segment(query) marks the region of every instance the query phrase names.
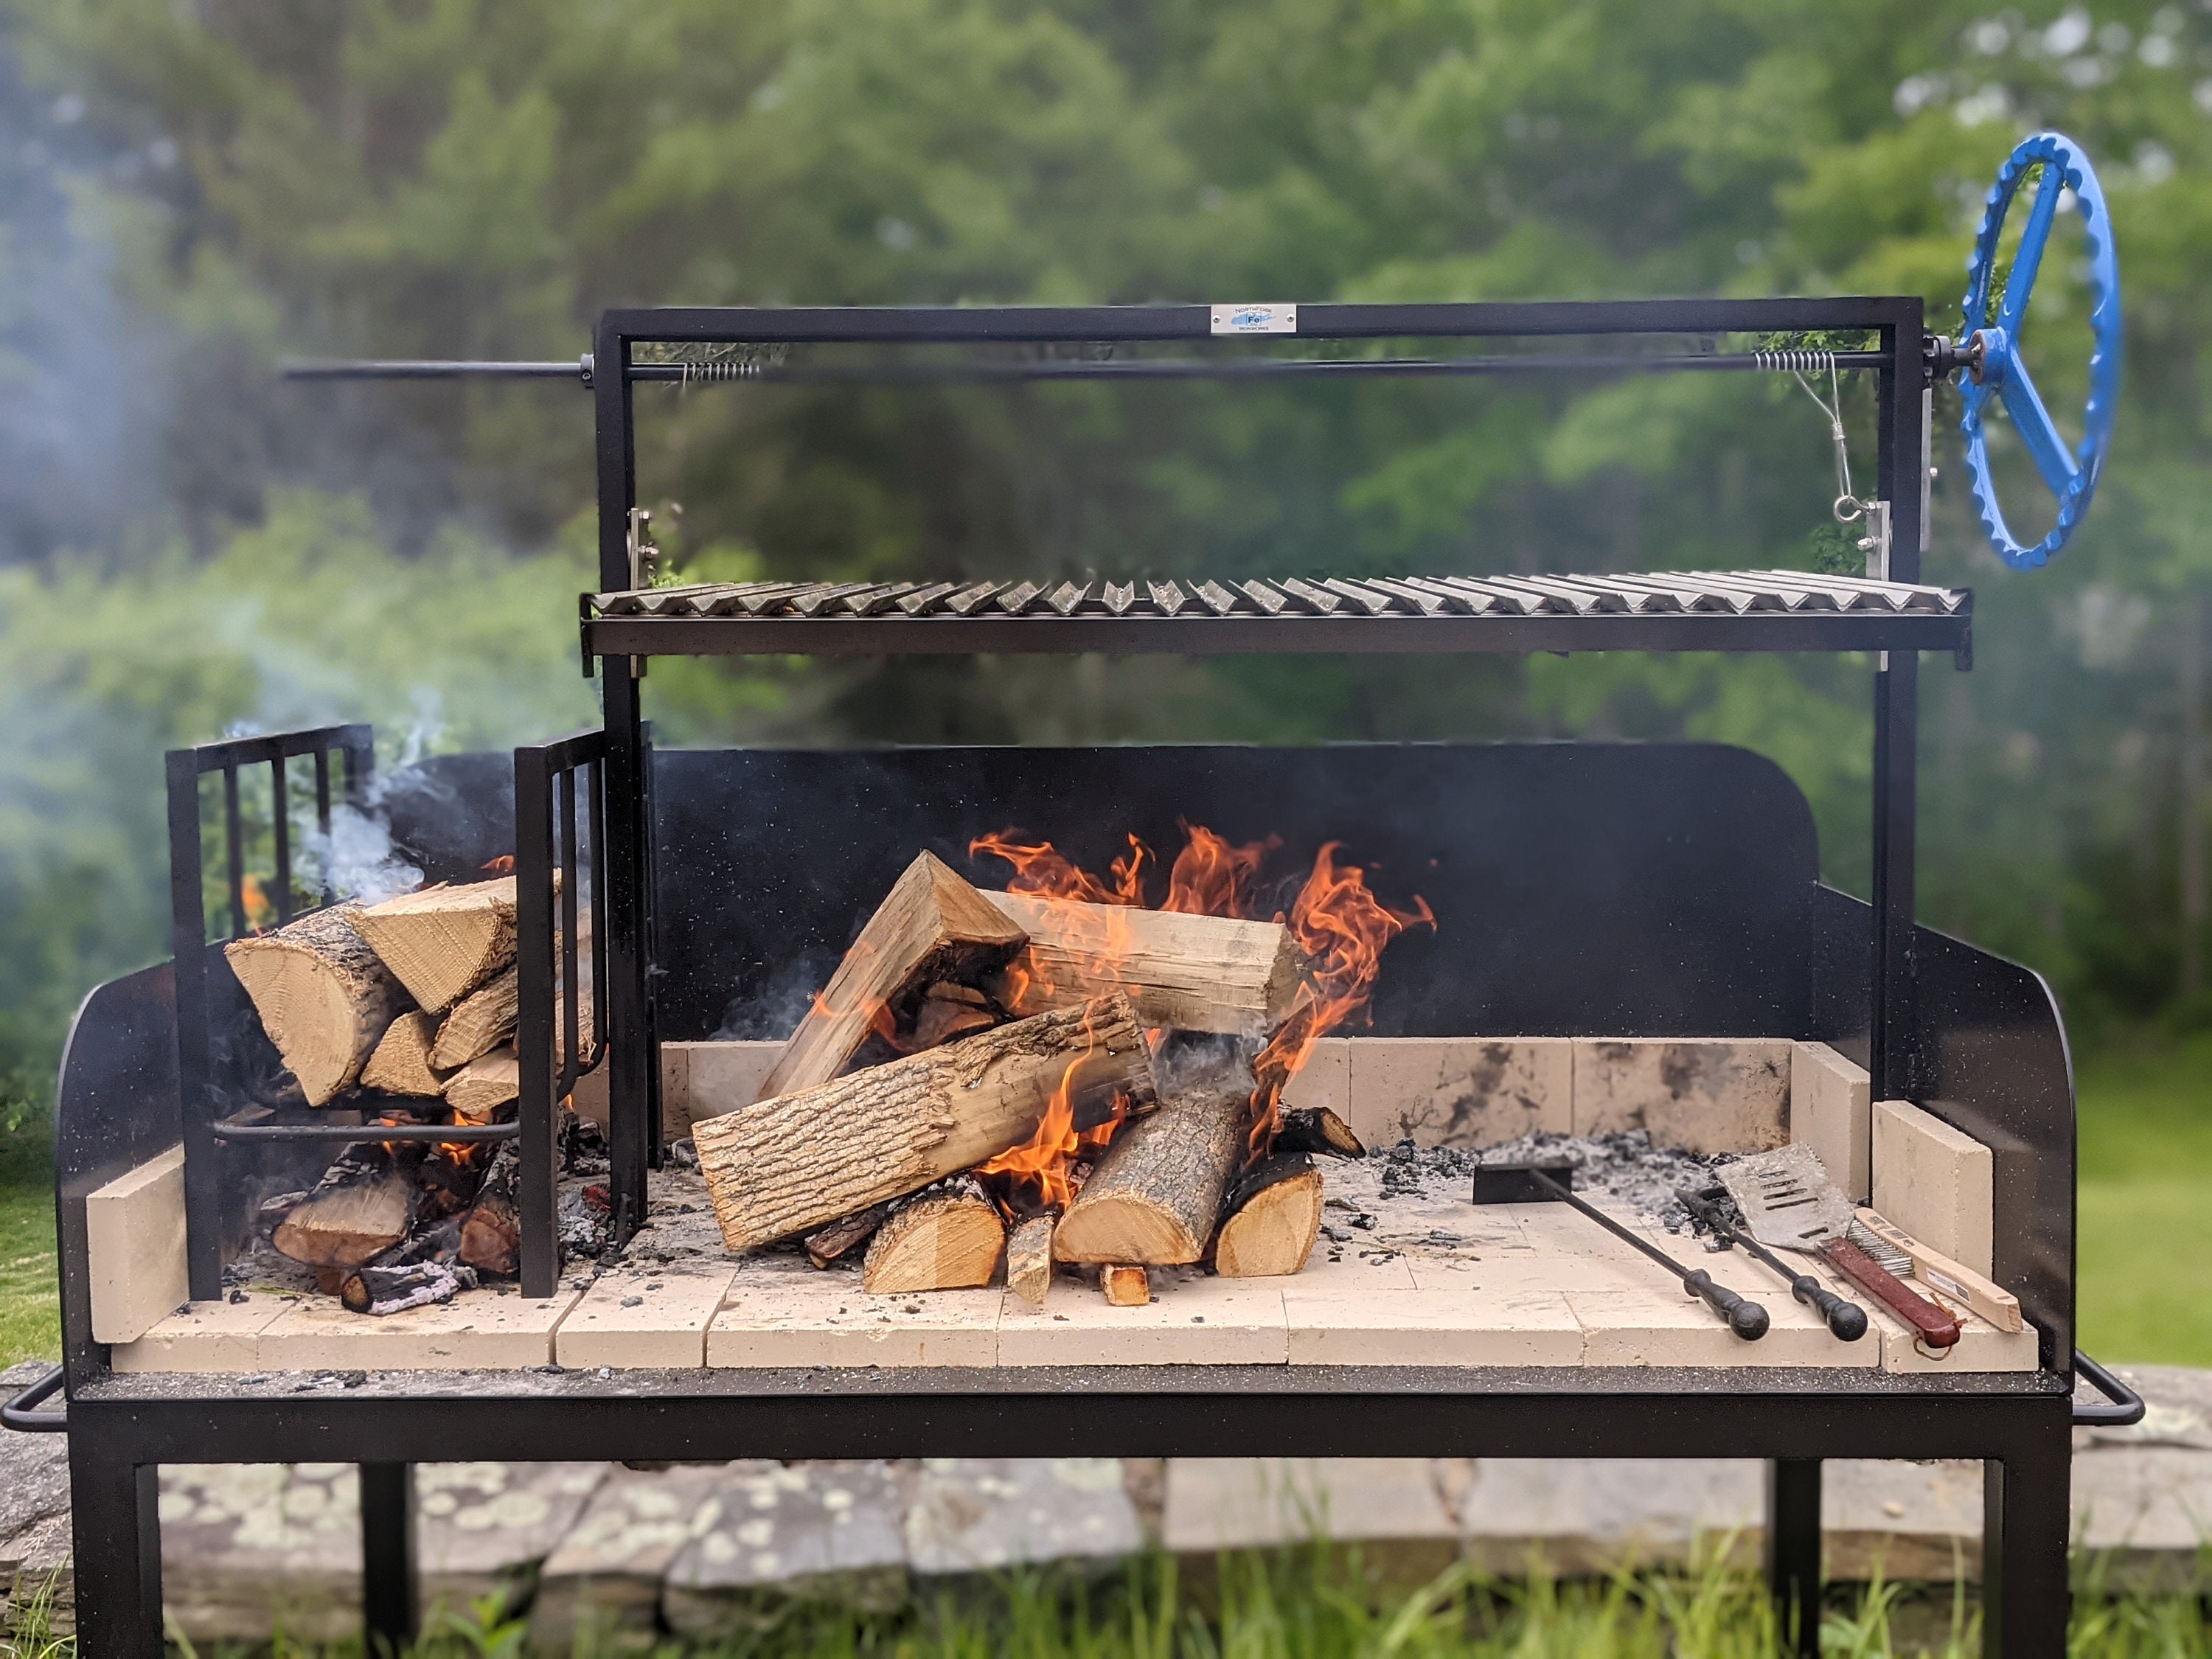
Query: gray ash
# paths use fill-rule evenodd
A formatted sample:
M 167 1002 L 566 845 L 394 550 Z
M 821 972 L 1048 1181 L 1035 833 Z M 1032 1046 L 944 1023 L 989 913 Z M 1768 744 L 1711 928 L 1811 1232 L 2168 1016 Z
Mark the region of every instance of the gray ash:
M 1541 1132 L 1482 1149 L 1419 1147 L 1408 1139 L 1377 1155 L 1382 1195 L 1421 1193 L 1440 1184 L 1468 1182 L 1482 1165 L 1563 1159 L 1574 1165 L 1576 1190 L 1603 1192 L 1674 1234 L 1692 1231 L 1691 1218 L 1675 1195 L 1681 1188 L 1713 1185 L 1717 1169 L 1737 1160 L 1734 1153 L 1699 1154 L 1655 1145 L 1649 1131 L 1639 1129 L 1592 1136 L 1569 1136 Z

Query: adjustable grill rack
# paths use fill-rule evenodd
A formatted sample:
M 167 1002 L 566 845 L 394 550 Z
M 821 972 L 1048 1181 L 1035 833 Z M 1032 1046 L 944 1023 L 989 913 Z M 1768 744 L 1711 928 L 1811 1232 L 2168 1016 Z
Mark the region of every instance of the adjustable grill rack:
M 86 1323 L 83 1193 L 167 1145 L 158 1106 L 173 1001 L 162 969 L 101 988 L 86 1005 L 64 1066 L 59 1115 L 65 1329 L 78 1556 L 79 1640 L 87 1657 L 159 1653 L 159 1537 L 151 1474 L 164 1460 L 356 1458 L 380 1470 L 365 1534 L 372 1629 L 394 1638 L 407 1631 L 404 1463 L 447 1456 L 637 1458 L 1066 1454 L 1098 1449 L 1102 1422 L 1129 1453 L 1204 1454 L 1756 1456 L 1771 1460 L 1770 1567 L 1786 1609 L 1809 1615 L 1820 1582 L 1820 1458 L 1965 1456 L 1985 1460 L 1984 1641 L 1990 1654 L 2058 1655 L 2064 1644 L 2073 1311 L 2072 1104 L 2063 1030 L 2035 976 L 1914 926 L 1912 842 L 1918 654 L 1972 661 L 1969 596 L 1923 585 L 1930 380 L 1953 365 L 1914 297 L 1298 307 L 1273 343 L 1648 337 L 1692 347 L 1410 359 L 1212 355 L 1224 307 L 614 311 L 604 315 L 581 364 L 489 367 L 579 378 L 596 404 L 599 590 L 579 606 L 586 672 L 603 669 L 604 730 L 549 747 L 519 796 L 525 1103 L 550 1105 L 574 1073 L 556 1050 L 550 988 L 577 981 L 576 919 L 550 880 L 556 858 L 574 894 L 581 856 L 592 865 L 594 998 L 607 1050 L 615 1214 L 624 1227 L 643 1213 L 647 1169 L 658 1158 L 659 967 L 653 756 L 642 714 L 647 659 L 669 654 L 1064 652 L 1764 650 L 1866 652 L 1874 657 L 1873 905 L 1865 908 L 1801 876 L 1774 911 L 1686 922 L 1697 951 L 1800 940 L 1814 961 L 1792 1006 L 1867 1061 L 1877 1097 L 1924 1098 L 1999 1150 L 1998 1269 L 2044 1335 L 2038 1372 L 1954 1376 L 1763 1370 L 1161 1366 L 859 1372 L 641 1370 L 598 1376 L 386 1374 L 351 1389 L 305 1389 L 289 1378 L 112 1376 Z M 1407 578 L 651 586 L 639 556 L 634 393 L 639 383 L 1154 378 L 1767 371 L 1771 356 L 1711 349 L 1710 336 L 1856 330 L 1875 342 L 1837 365 L 1876 376 L 1884 557 L 1867 580 L 1783 572 Z M 672 794 L 660 813 L 742 825 L 756 793 L 785 782 L 772 757 L 722 769 L 723 794 L 698 810 Z M 1642 829 L 1613 763 L 1592 750 L 1565 786 L 1588 813 Z M 814 345 L 926 348 L 952 361 L 823 368 L 778 354 Z M 1019 759 L 908 750 L 915 778 L 1003 783 Z M 1543 891 L 1518 893 L 1520 937 L 1544 943 Z M 1553 1029 L 1600 1033 L 1612 1008 L 1591 998 Z M 909 799 L 890 791 L 856 811 L 848 788 L 837 809 L 857 822 Z M 1123 349 L 1168 341 L 1190 349 L 1172 361 L 1120 358 Z M 1708 797 L 1677 783 L 1673 806 L 1695 817 Z M 591 828 L 565 828 L 580 800 Z M 1797 1622 L 1808 1653 L 1818 1620 Z

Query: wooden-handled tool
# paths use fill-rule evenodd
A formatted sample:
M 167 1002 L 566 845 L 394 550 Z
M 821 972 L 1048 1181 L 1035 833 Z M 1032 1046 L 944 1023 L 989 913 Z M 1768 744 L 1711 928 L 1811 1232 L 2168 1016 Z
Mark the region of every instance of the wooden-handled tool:
M 1911 1275 L 1954 1302 L 1966 1304 L 1972 1312 L 1999 1330 L 2018 1333 L 2027 1327 L 2018 1298 L 1984 1276 L 1929 1247 L 1869 1208 L 1861 1207 L 1856 1212 L 1856 1223 L 1907 1260 Z
M 1756 1340 L 1769 1329 L 1770 1316 L 1763 1306 L 1717 1283 L 1706 1270 L 1690 1270 L 1571 1192 L 1573 1165 L 1565 1161 L 1486 1165 L 1475 1170 L 1472 1199 L 1477 1205 L 1544 1201 L 1564 1201 L 1662 1267 L 1693 1297 L 1704 1301 L 1741 1340 Z
M 1855 1341 L 1864 1336 L 1869 1324 L 1864 1309 L 1827 1289 L 1814 1274 L 1796 1272 L 1735 1224 L 1729 1214 L 1725 1188 L 1717 1186 L 1704 1189 L 1685 1188 L 1677 1195 L 1696 1219 L 1724 1242 L 1739 1247 L 1784 1279 L 1797 1301 L 1813 1307 L 1838 1340 Z
M 1754 1237 L 1769 1246 L 1815 1254 L 1915 1328 L 1919 1344 L 1928 1350 L 1948 1350 L 1960 1340 L 1959 1322 L 1948 1310 L 1920 1295 L 1848 1238 L 1853 1222 L 1853 1206 L 1832 1184 L 1815 1153 L 1801 1142 L 1753 1155 L 1717 1171 Z

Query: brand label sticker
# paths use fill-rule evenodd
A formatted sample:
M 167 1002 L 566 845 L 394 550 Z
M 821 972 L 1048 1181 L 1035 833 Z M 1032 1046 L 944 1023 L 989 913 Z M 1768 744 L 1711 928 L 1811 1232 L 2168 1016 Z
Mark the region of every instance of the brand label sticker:
M 1214 305 L 1211 309 L 1211 332 L 1214 335 L 1255 334 L 1295 334 L 1297 331 L 1297 305 L 1248 303 L 1234 305 Z

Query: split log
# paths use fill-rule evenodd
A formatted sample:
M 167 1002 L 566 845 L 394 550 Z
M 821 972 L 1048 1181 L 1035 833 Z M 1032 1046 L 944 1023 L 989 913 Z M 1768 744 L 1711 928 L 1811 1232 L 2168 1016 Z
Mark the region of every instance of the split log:
M 973 1176 L 963 1176 L 915 1196 L 897 1209 L 874 1234 L 865 1259 L 863 1285 L 867 1292 L 885 1294 L 988 1285 L 1006 1243 L 1006 1230 L 998 1212 Z
M 927 988 L 915 1017 L 911 1046 L 917 1050 L 937 1047 L 957 1037 L 999 1024 L 1003 1017 L 995 1012 L 985 994 L 965 986 L 940 982 Z
M 1309 1153 L 1296 1152 L 1271 1157 L 1236 1184 L 1226 1203 L 1228 1218 L 1222 1224 L 1215 1247 L 1215 1266 L 1218 1275 L 1230 1278 L 1271 1277 L 1297 1273 L 1305 1266 L 1318 1235 L 1323 1201 L 1323 1182 Z
M 447 1072 L 459 1068 L 512 1039 L 515 1032 L 519 1007 L 519 971 L 512 965 L 459 1002 L 441 1024 L 429 1059 L 432 1066 Z
M 1274 1151 L 1284 1152 L 1309 1152 L 1348 1158 L 1364 1158 L 1368 1151 L 1349 1124 L 1328 1107 L 1313 1107 L 1287 1111 L 1274 1142 Z
M 460 1290 L 476 1288 L 475 1271 L 465 1266 L 456 1268 L 434 1261 L 393 1267 L 363 1266 L 345 1275 L 338 1293 L 345 1306 L 354 1312 L 382 1316 L 450 1301 Z
M 348 911 L 362 936 L 423 1009 L 441 1013 L 512 962 L 515 951 L 516 883 L 512 876 L 456 887 L 441 884 Z
M 1146 1305 L 1152 1300 L 1148 1276 L 1143 1266 L 1113 1263 L 1102 1268 L 1100 1284 L 1106 1300 L 1111 1305 L 1121 1307 Z
M 807 1236 L 803 1242 L 811 1263 L 817 1268 L 825 1268 L 872 1238 L 892 1212 L 892 1205 L 887 1202 L 868 1207 Z
M 512 1046 L 499 1048 L 469 1062 L 447 1079 L 443 1096 L 459 1119 L 478 1123 L 490 1122 L 498 1108 L 519 1098 L 519 1062 Z
M 516 1142 L 501 1142 L 461 1231 L 459 1255 L 463 1263 L 478 1271 L 508 1277 L 518 1272 L 520 1250 L 520 1219 L 517 1188 L 520 1174 L 520 1152 Z
M 1120 1131 L 1054 1231 L 1054 1250 L 1060 1261 L 1160 1266 L 1193 1263 L 1201 1259 L 1212 1237 L 1224 1189 L 1246 1154 L 1249 1097 L 1247 1089 L 1206 1083 L 1168 1101 L 1158 1112 Z
M 1043 1305 L 1053 1278 L 1052 1241 L 1057 1217 L 1051 1212 L 1031 1218 L 1014 1229 L 1006 1242 L 1006 1283 L 1009 1287 L 1033 1306 Z
M 347 910 L 323 909 L 267 933 L 231 941 L 224 946 L 225 957 L 252 1001 L 268 1036 L 311 1106 L 321 1106 L 357 1081 L 362 1068 L 396 1017 L 408 1006 L 407 992 L 352 923 Z
M 289 1212 L 272 1236 L 276 1250 L 295 1261 L 322 1268 L 350 1268 L 372 1261 L 407 1239 L 415 1218 L 418 1192 L 416 1183 L 377 1146 L 352 1146 L 330 1166 L 314 1189 Z
M 395 1018 L 364 1066 L 359 1080 L 362 1087 L 401 1096 L 436 1097 L 443 1093 L 444 1079 L 431 1064 L 431 1052 L 437 1036 L 437 1016 L 415 1010 Z
M 1118 1098 L 1141 1112 L 1157 1103 L 1144 1031 L 1127 1000 L 1115 995 L 1088 1006 L 1023 1019 L 807 1090 L 694 1122 L 693 1143 L 726 1244 L 743 1250 L 821 1226 L 881 1201 L 911 1193 L 1032 1139 L 1065 1079 L 1078 1129 L 1109 1121 Z
M 985 896 L 1029 935 L 1029 945 L 988 988 L 1006 1008 L 1023 1015 L 1058 1008 L 1117 990 L 1127 994 L 1146 1025 L 1187 1031 L 1259 1036 L 1272 1031 L 1291 1012 L 1301 984 L 1303 961 L 1289 930 L 1281 924 L 993 892 Z
M 756 1097 L 763 1101 L 798 1093 L 839 1077 L 887 1007 L 896 1024 L 911 1025 L 916 1003 L 933 983 L 976 979 L 1004 965 L 1026 943 L 1026 936 L 973 887 L 934 855 L 924 852 L 902 873 L 847 952 L 816 1003 L 787 1042 Z

